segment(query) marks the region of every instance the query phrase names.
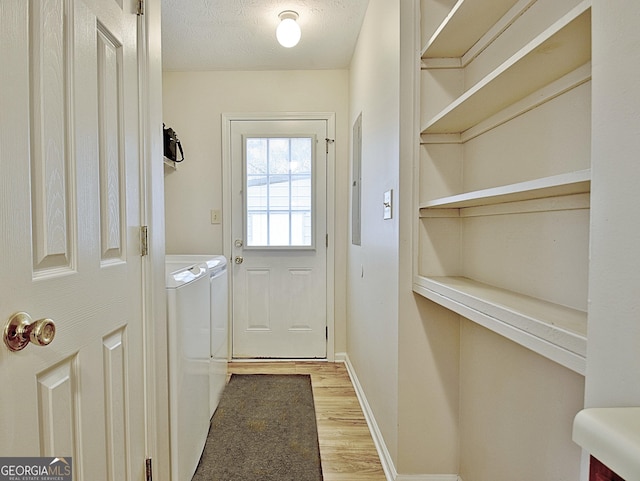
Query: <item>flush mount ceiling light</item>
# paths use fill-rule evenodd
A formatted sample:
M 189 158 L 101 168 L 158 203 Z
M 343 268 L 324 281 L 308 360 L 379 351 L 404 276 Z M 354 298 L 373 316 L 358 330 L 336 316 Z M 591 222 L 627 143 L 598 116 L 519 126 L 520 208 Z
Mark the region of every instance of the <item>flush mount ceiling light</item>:
M 301 36 L 300 26 L 296 23 L 299 16 L 297 12 L 289 10 L 287 10 L 280 13 L 279 17 L 281 21 L 276 30 L 276 36 L 278 41 L 283 47 L 290 48 L 298 44 Z

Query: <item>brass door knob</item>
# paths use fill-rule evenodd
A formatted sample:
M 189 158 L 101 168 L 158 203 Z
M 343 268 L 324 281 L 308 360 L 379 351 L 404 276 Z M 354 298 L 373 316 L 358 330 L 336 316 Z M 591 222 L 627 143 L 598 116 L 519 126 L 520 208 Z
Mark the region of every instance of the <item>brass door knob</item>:
M 55 324 L 52 319 L 45 318 L 33 321 L 29 314 L 23 312 L 19 312 L 11 316 L 4 329 L 4 342 L 11 351 L 19 351 L 25 348 L 30 342 L 39 346 L 45 346 L 51 343 L 55 336 Z
M 243 258 L 242 256 L 236 256 L 234 260 L 236 264 L 242 264 L 244 259 Z

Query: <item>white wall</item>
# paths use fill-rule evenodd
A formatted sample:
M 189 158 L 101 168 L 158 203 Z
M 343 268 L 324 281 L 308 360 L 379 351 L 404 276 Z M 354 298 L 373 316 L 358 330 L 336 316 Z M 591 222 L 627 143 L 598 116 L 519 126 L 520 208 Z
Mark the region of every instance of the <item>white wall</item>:
M 415 99 L 417 61 L 419 54 L 419 0 L 400 0 L 401 11 L 400 38 L 401 43 L 400 102 L 400 168 L 399 217 L 400 222 L 398 304 L 399 311 L 398 356 L 399 379 L 398 420 L 399 426 L 397 471 L 404 475 L 449 475 L 458 473 L 459 415 L 459 316 L 450 311 L 414 294 L 412 290 L 414 253 L 413 244 L 413 231 L 415 214 L 413 195 L 416 180 L 414 160 L 417 144 L 415 118 L 419 114 Z
M 176 130 L 185 150 L 185 161 L 177 166 L 179 170 L 165 174 L 166 248 L 168 254 L 223 253 L 223 237 L 222 224 L 212 225 L 210 221 L 210 209 L 223 210 L 222 199 L 221 114 L 247 112 L 336 112 L 336 161 L 335 264 L 335 348 L 339 353 L 346 350 L 345 326 L 346 296 L 345 292 L 347 228 L 348 162 L 349 123 L 348 118 L 348 70 L 319 70 L 313 71 L 178 72 L 165 72 L 163 76 L 163 106 L 164 122 Z
M 458 403 L 459 322 L 456 314 L 412 294 L 412 286 L 413 166 L 413 149 L 416 144 L 413 119 L 414 79 L 417 55 L 413 46 L 412 24 L 417 19 L 413 0 L 371 0 L 351 65 L 350 90 L 350 117 L 352 124 L 362 111 L 362 246 L 349 246 L 348 296 L 348 353 L 389 453 L 391 474 L 408 475 L 450 475 L 458 472 Z M 393 220 L 382 220 L 382 193 L 390 188 L 394 190 Z
M 593 0 L 593 99 L 591 259 L 589 277 L 590 306 L 588 323 L 589 337 L 587 356 L 586 407 L 640 406 L 640 240 L 640 224 L 638 220 L 638 186 L 640 182 L 640 137 L 637 132 L 640 121 L 640 93 L 637 88 L 640 75 L 640 54 L 637 21 L 640 16 L 640 3 L 636 1 L 614 0 Z
M 353 246 L 349 235 L 348 282 L 348 353 L 383 436 L 386 446 L 394 460 L 397 456 L 398 406 L 397 402 L 398 374 L 397 354 L 398 346 L 398 215 L 397 201 L 393 211 L 393 220 L 383 220 L 383 193 L 391 188 L 398 196 L 399 176 L 399 1 L 370 0 L 351 65 L 350 88 L 350 127 L 362 112 L 362 213 L 361 246 Z
M 584 381 L 583 377 L 471 321 L 461 318 L 460 361 L 460 475 L 464 481 L 496 481 L 579 480 L 581 449 L 571 440 L 573 419 L 583 406 Z

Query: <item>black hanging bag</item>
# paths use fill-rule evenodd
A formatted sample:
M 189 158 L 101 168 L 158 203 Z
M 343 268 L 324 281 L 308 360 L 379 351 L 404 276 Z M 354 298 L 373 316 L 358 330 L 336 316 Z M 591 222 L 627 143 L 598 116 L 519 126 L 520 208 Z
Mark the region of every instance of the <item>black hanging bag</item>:
M 163 122 L 164 155 L 165 157 L 172 161 L 177 162 L 181 162 L 184 160 L 184 156 L 183 149 L 175 131 L 171 127 L 167 128 Z M 180 154 L 180 158 L 178 160 L 178 150 Z

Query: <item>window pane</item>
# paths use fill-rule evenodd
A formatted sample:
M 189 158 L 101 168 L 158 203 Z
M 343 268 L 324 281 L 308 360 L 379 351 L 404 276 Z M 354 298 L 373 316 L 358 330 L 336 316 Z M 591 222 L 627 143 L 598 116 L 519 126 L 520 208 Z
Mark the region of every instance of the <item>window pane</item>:
M 266 245 L 268 236 L 267 235 L 267 218 L 266 214 L 258 212 L 249 212 L 247 220 L 247 235 L 248 239 L 247 241 L 249 245 Z
M 291 169 L 292 173 L 311 173 L 311 138 L 293 138 L 291 141 Z
M 283 213 L 271 212 L 269 216 L 269 245 L 274 246 L 286 246 L 290 245 L 289 238 L 290 225 L 289 224 L 289 217 L 288 213 Z
M 246 146 L 247 174 L 267 174 L 267 139 L 252 138 L 247 140 Z
M 310 212 L 296 212 L 292 214 L 291 220 L 292 226 L 292 234 L 291 245 L 298 246 L 304 246 L 311 245 L 311 217 Z
M 276 246 L 309 246 L 313 245 L 312 232 L 312 154 L 313 138 L 247 138 L 245 147 L 246 183 L 246 218 L 247 246 L 259 247 Z
M 288 174 L 289 172 L 290 151 L 289 144 L 289 139 L 277 138 L 273 139 L 268 139 L 269 151 L 269 174 Z
M 291 181 L 291 210 L 311 210 L 311 178 L 310 174 L 304 174 L 292 176 Z
M 269 211 L 288 211 L 290 207 L 290 184 L 288 179 L 284 180 L 276 179 L 276 176 L 272 176 L 273 179 L 269 185 Z

